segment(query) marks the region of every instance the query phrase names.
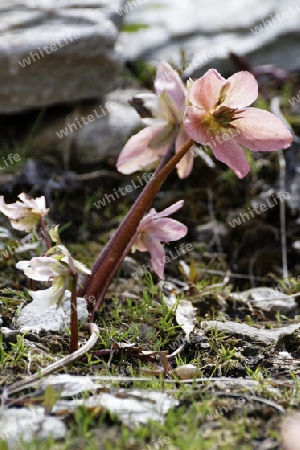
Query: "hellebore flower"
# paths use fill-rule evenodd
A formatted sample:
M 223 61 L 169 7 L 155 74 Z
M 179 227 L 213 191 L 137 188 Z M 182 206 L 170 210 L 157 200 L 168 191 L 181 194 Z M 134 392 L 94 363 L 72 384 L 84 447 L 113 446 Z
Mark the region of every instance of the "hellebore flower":
M 18 201 L 13 204 L 5 204 L 3 196 L 0 196 L 0 211 L 9 218 L 10 221 L 13 228 L 19 230 L 28 232 L 33 230 L 39 224 L 41 217 L 45 217 L 48 213 L 49 209 L 46 208 L 45 200 L 44 196 L 34 199 L 30 197 L 24 193 L 22 193 L 18 196 L 22 202 Z
M 68 290 L 71 273 L 76 269 L 87 274 L 92 273 L 83 264 L 73 259 L 67 249 L 61 244 L 50 249 L 45 255 L 52 255 L 50 256 L 33 257 L 30 261 L 21 261 L 16 264 L 17 268 L 24 271 L 24 273 L 27 277 L 37 281 L 52 282 L 52 286 L 46 290 L 32 291 L 30 289 L 29 293 L 33 299 L 33 304 L 38 310 L 43 311 L 53 305 L 60 306 L 63 300 L 66 289 Z
M 128 140 L 120 154 L 117 163 L 117 167 L 118 171 L 124 174 L 130 174 L 154 164 L 165 154 L 171 142 L 175 132 L 178 132 L 175 144 L 175 150 L 177 151 L 189 140 L 183 128 L 183 114 L 184 114 L 187 91 L 183 83 L 178 74 L 169 64 L 163 62 L 158 65 L 155 82 L 154 83 L 156 94 L 141 94 L 134 97 L 132 103 L 141 115 L 143 123 L 148 126 L 132 137 Z M 193 149 L 190 150 L 177 165 L 177 170 L 179 178 L 184 178 L 188 176 L 192 169 L 193 161 Z M 180 131 L 176 131 L 178 126 Z
M 184 128 L 186 132 L 194 141 L 211 147 L 215 157 L 232 169 L 239 178 L 244 178 L 250 170 L 250 166 L 242 149 L 241 145 L 253 151 L 273 151 L 286 148 L 292 143 L 292 135 L 278 118 L 269 112 L 248 106 L 255 101 L 258 95 L 258 85 L 253 75 L 245 71 L 239 72 L 233 75 L 226 80 L 214 69 L 209 69 L 205 75 L 190 85 L 188 103 L 185 113 L 184 122 Z
M 142 220 L 137 230 L 138 234 L 132 249 L 133 251 L 138 250 L 142 252 L 148 251 L 151 256 L 151 261 L 152 267 L 155 272 L 161 278 L 163 278 L 165 261 L 165 252 L 164 248 L 160 242 L 166 242 L 179 240 L 187 234 L 187 227 L 178 221 L 166 217 L 175 212 L 183 206 L 184 201 L 182 199 L 159 213 L 153 208 L 149 212 Z

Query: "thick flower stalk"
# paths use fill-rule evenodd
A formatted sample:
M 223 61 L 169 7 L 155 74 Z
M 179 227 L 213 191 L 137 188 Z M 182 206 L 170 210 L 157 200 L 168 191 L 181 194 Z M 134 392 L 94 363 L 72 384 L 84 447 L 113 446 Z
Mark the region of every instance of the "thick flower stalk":
M 167 217 L 175 212 L 183 206 L 184 201 L 182 199 L 159 213 L 153 208 L 149 212 L 141 221 L 137 231 L 137 236 L 132 249 L 133 251 L 138 250 L 142 252 L 148 251 L 151 256 L 151 262 L 153 270 L 162 279 L 164 275 L 165 255 L 165 251 L 161 242 L 169 242 L 178 240 L 185 236 L 188 230 L 186 226 L 176 220 L 167 218 Z
M 217 159 L 226 163 L 241 179 L 249 172 L 249 165 L 240 145 L 244 145 L 255 151 L 274 150 L 288 147 L 292 140 L 292 136 L 279 119 L 270 113 L 253 108 L 248 107 L 256 98 L 258 94 L 257 82 L 250 73 L 240 72 L 226 80 L 214 69 L 209 70 L 202 78 L 193 83 L 189 82 L 189 96 L 176 72 L 167 63 L 161 63 L 158 68 L 155 84 L 156 96 L 135 98 L 135 105 L 140 110 L 142 117 L 147 118 L 147 127 L 128 140 L 119 157 L 117 165 L 119 171 L 128 174 L 161 160 L 157 169 L 112 238 L 107 244 L 93 265 L 91 278 L 85 280 L 79 295 L 98 298 L 95 305 L 88 302 L 92 314 L 100 308 L 105 294 L 114 275 L 120 266 L 122 261 L 134 243 L 135 235 L 156 194 L 167 177 L 176 166 L 181 179 L 190 173 L 193 161 L 193 145 L 195 141 L 201 144 L 210 145 Z
M 0 195 L 0 210 L 3 214 L 7 216 L 10 221 L 13 228 L 19 230 L 29 232 L 33 230 L 38 226 L 44 216 L 45 217 L 48 213 L 49 209 L 46 208 L 45 197 L 43 196 L 34 199 L 30 197 L 24 193 L 20 193 L 18 197 L 22 200 L 12 204 L 6 204 L 4 201 L 4 197 Z
M 272 113 L 248 106 L 255 101 L 258 95 L 258 85 L 253 75 L 248 72 L 239 72 L 233 75 L 226 80 L 214 69 L 209 69 L 204 76 L 194 82 L 190 82 L 188 102 L 185 113 L 184 122 L 184 128 L 189 137 L 198 143 L 210 146 L 216 158 L 230 167 L 239 178 L 244 178 L 251 169 L 241 146 L 245 147 L 253 151 L 273 151 L 289 147 L 292 141 L 292 136 L 283 123 Z
M 154 83 L 156 94 L 140 94 L 133 98 L 132 103 L 140 113 L 143 123 L 148 126 L 130 138 L 124 147 L 118 158 L 117 165 L 118 171 L 124 174 L 130 174 L 134 172 L 153 165 L 165 155 L 171 142 L 175 133 L 175 151 L 177 151 L 189 140 L 183 127 L 183 118 L 187 93 L 187 90 L 178 74 L 169 64 L 163 62 L 158 65 L 155 82 Z M 185 178 L 190 174 L 193 164 L 193 148 L 181 159 L 177 166 L 177 171 L 180 178 Z

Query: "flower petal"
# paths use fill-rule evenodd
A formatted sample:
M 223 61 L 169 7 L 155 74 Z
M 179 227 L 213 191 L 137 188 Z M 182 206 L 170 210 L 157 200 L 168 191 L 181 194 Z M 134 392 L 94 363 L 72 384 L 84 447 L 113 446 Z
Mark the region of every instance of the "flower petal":
M 157 275 L 161 278 L 165 277 L 164 276 L 165 254 L 164 248 L 157 239 L 153 239 L 151 236 L 147 235 L 145 237 L 145 245 L 146 245 L 151 256 L 151 262 L 153 269 Z
M 216 159 L 224 163 L 235 172 L 235 173 L 240 179 L 245 177 L 250 170 L 250 166 L 244 153 L 242 149 L 238 143 L 233 139 L 229 139 L 231 140 L 223 142 L 220 144 L 215 143 L 211 147 Z
M 187 178 L 185 177 L 189 176 L 192 170 L 193 166 L 194 157 L 194 153 L 193 153 L 195 148 L 193 145 L 191 148 L 176 166 L 178 175 L 180 179 Z M 176 140 L 176 152 L 178 152 L 183 145 L 187 142 L 189 138 L 183 128 L 182 126 Z
M 29 291 L 30 296 L 33 298 L 32 305 L 37 309 L 42 312 L 54 305 L 60 306 L 64 297 L 65 291 L 67 288 L 67 284 L 65 280 L 61 277 L 55 279 L 55 281 L 51 287 L 45 290 Z
M 268 111 L 256 109 L 258 108 L 246 107 L 240 118 L 234 121 L 234 125 L 239 133 L 235 138 L 235 140 L 247 148 L 253 151 L 273 151 L 289 147 L 293 139 L 292 135 L 287 129 L 281 120 Z
M 35 199 L 32 198 L 25 193 L 22 193 L 18 195 L 18 196 L 25 206 L 35 212 L 44 216 L 48 213 L 49 209 L 46 209 L 45 197 L 43 196 L 39 197 Z
M 4 200 L 4 196 L 0 196 L 0 211 L 5 215 L 11 220 L 17 220 L 24 215 L 24 213 L 28 212 L 28 209 L 21 203 L 20 202 L 12 204 L 6 204 Z
M 186 235 L 188 230 L 187 227 L 180 222 L 176 220 L 168 218 L 162 218 L 155 220 L 148 226 L 147 230 L 147 234 L 151 235 L 151 237 L 158 240 L 162 242 L 166 242 L 175 241 L 180 239 Z
M 29 278 L 33 279 L 37 281 L 48 281 L 53 278 L 62 275 L 67 277 L 69 276 L 69 272 L 68 268 L 55 259 L 51 257 L 34 257 L 29 261 L 19 261 L 16 265 L 17 268 L 24 271 L 24 274 Z
M 255 101 L 258 95 L 258 84 L 254 76 L 250 73 L 245 71 L 240 72 L 236 73 L 227 79 L 230 84 L 229 88 L 226 93 L 225 98 L 226 99 L 222 102 L 222 106 L 227 106 L 231 108 L 242 108 L 251 104 Z
M 157 68 L 156 74 L 156 78 L 154 83 L 156 92 L 159 96 L 165 91 L 173 99 L 177 106 L 179 110 L 183 110 L 185 103 L 187 92 L 183 83 L 179 75 L 169 64 L 165 62 L 161 62 Z
M 156 212 L 154 209 L 155 213 L 154 215 L 153 209 L 150 210 L 149 215 L 151 214 L 152 217 L 156 219 L 169 216 L 181 208 L 182 208 L 183 204 L 184 204 L 184 200 L 180 200 L 178 201 L 169 207 L 160 212 Z M 147 214 L 146 218 L 148 216 Z
M 208 143 L 217 136 L 211 131 L 209 129 L 205 121 L 207 114 L 201 109 L 197 107 L 193 106 L 188 106 L 185 111 L 184 122 L 184 129 L 188 136 L 196 142 L 200 144 L 204 144 Z
M 189 101 L 194 105 L 204 109 L 207 113 L 213 111 L 220 97 L 222 91 L 228 83 L 226 79 L 221 76 L 215 69 L 209 69 L 204 76 L 194 82 L 191 87 L 189 93 Z
M 145 128 L 128 140 L 120 154 L 116 165 L 118 171 L 124 174 L 130 174 L 141 169 L 146 166 L 157 161 L 167 150 L 167 146 L 163 147 L 158 150 L 154 150 L 149 147 L 148 146 L 149 141 L 159 135 L 167 124 L 163 125 L 151 126 Z

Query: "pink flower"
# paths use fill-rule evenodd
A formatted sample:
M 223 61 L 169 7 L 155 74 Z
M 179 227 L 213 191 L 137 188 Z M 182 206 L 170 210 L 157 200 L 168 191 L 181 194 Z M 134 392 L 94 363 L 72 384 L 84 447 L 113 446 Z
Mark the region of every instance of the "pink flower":
M 189 92 L 189 104 L 186 108 L 184 120 L 184 128 L 186 132 L 194 141 L 211 147 L 216 158 L 230 167 L 239 178 L 243 178 L 250 171 L 250 166 L 242 149 L 241 145 L 253 151 L 272 151 L 288 147 L 292 141 L 292 136 L 281 121 L 275 116 L 269 112 L 251 107 L 247 107 L 258 97 L 258 85 L 253 75 L 246 71 L 236 73 L 226 80 L 214 69 L 209 69 L 206 74 L 191 85 Z
M 132 104 L 136 104 L 136 108 L 141 114 L 143 123 L 148 126 L 129 139 L 120 154 L 117 163 L 117 167 L 118 171 L 124 174 L 130 174 L 134 172 L 153 165 L 165 154 L 178 126 L 179 130 L 175 145 L 176 152 L 189 140 L 183 128 L 183 114 L 184 114 L 187 91 L 183 83 L 178 74 L 169 64 L 163 62 L 158 65 L 154 86 L 155 85 L 156 94 L 141 94 L 133 98 Z M 177 166 L 178 175 L 181 178 L 188 176 L 192 169 L 193 161 L 193 148 L 188 153 L 180 162 Z
M 187 227 L 178 221 L 171 219 L 165 218 L 175 212 L 183 206 L 184 201 L 182 199 L 159 213 L 153 208 L 149 212 L 141 221 L 137 231 L 138 233 L 136 240 L 133 246 L 133 252 L 137 249 L 142 252 L 148 251 L 151 256 L 152 267 L 159 277 L 163 279 L 165 260 L 166 260 L 164 248 L 160 242 L 166 242 L 179 240 L 187 234 Z
M 34 199 L 25 194 L 26 193 L 22 193 L 17 196 L 20 198 L 21 202 L 19 201 L 13 204 L 6 204 L 4 201 L 4 197 L 0 195 L 0 211 L 9 218 L 11 224 L 14 229 L 25 231 L 30 231 L 34 229 L 39 224 L 41 217 L 47 216 L 49 209 L 46 208 L 45 200 L 44 196 Z

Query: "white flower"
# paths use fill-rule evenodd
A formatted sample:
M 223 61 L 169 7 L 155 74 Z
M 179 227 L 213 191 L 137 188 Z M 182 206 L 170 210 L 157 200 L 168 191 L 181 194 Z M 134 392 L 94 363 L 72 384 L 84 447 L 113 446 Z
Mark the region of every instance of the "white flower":
M 24 273 L 27 277 L 37 281 L 52 282 L 52 286 L 46 290 L 32 291 L 30 289 L 29 293 L 33 299 L 34 306 L 41 311 L 43 311 L 53 305 L 61 306 L 64 296 L 66 290 L 69 286 L 70 275 L 76 270 L 88 274 L 92 273 L 81 263 L 73 259 L 67 249 L 62 245 L 58 245 L 49 250 L 46 255 L 52 255 L 50 256 L 35 257 L 28 261 L 21 261 L 16 264 L 17 268 L 24 271 Z
M 45 200 L 44 196 L 34 199 L 30 197 L 25 193 L 21 193 L 18 197 L 22 200 L 12 204 L 6 204 L 4 201 L 4 197 L 0 195 L 0 211 L 9 218 L 10 221 L 13 228 L 19 230 L 28 232 L 36 228 L 40 221 L 40 219 L 48 214 L 49 209 L 46 208 Z

